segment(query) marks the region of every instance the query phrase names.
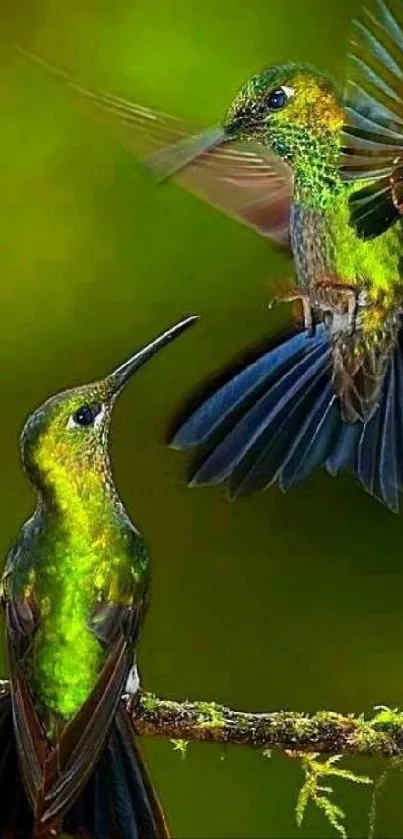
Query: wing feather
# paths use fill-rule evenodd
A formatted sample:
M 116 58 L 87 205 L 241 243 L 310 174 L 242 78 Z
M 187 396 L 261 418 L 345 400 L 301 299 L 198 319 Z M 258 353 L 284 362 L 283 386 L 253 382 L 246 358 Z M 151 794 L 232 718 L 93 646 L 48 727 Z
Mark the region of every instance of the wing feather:
M 359 236 L 365 239 L 373 238 L 384 232 L 399 219 L 403 210 L 402 191 L 403 136 L 403 4 L 398 0 L 376 0 L 374 13 L 364 7 L 353 25 L 348 62 L 348 79 L 344 95 L 346 122 L 342 136 L 343 148 L 341 170 L 347 180 L 364 180 L 370 183 L 352 193 L 350 198 L 351 220 Z
M 180 120 L 162 111 L 153 110 L 110 93 L 88 89 L 62 71 L 51 66 L 38 56 L 18 48 L 22 54 L 39 65 L 104 115 L 128 148 L 161 180 L 173 174 L 175 180 L 183 187 L 242 223 L 254 229 L 290 252 L 289 231 L 290 208 L 293 190 L 292 171 L 283 161 L 260 144 L 227 142 L 223 145 L 211 146 L 218 129 L 201 133 Z

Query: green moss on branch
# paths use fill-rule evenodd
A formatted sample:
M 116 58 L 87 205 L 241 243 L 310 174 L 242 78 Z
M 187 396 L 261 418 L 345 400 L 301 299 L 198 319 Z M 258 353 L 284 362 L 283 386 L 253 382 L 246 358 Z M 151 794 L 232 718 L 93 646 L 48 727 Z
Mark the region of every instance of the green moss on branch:
M 214 742 L 305 754 L 312 753 L 392 757 L 403 756 L 403 713 L 382 707 L 370 720 L 362 716 L 346 715 L 330 711 L 320 711 L 314 714 L 285 711 L 262 713 L 239 712 L 215 703 L 165 700 L 140 690 L 134 700 L 125 695 L 122 700 L 129 709 L 136 732 L 142 735 L 164 737 L 174 740 Z M 0 683 L 0 697 L 7 694 L 9 689 L 7 681 Z
M 384 709 L 372 718 L 365 720 L 362 716 L 346 715 L 324 710 L 311 715 L 296 712 L 284 711 L 268 713 L 248 713 L 236 711 L 213 703 L 167 701 L 140 691 L 131 707 L 133 725 L 139 734 L 195 741 L 225 743 L 291 752 L 357 755 L 392 757 L 403 754 L 403 715 L 395 711 Z M 130 705 L 129 699 L 123 699 Z

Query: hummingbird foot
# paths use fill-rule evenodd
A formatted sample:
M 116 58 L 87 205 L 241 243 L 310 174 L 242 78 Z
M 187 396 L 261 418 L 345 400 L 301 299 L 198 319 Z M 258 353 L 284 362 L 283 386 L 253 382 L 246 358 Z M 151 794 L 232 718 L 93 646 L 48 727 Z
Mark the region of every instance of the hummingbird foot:
M 269 304 L 269 309 L 278 303 L 300 301 L 302 305 L 303 313 L 304 327 L 309 337 L 315 336 L 315 320 L 313 314 L 315 310 L 322 315 L 323 320 L 332 333 L 343 333 L 351 337 L 356 329 L 357 314 L 359 303 L 359 289 L 355 286 L 335 281 L 329 278 L 324 278 L 315 284 L 305 289 L 296 287 L 275 296 Z
M 328 279 L 322 279 L 313 291 L 312 305 L 318 308 L 326 314 L 330 314 L 332 322 L 332 331 L 345 331 L 349 337 L 354 334 L 356 327 L 356 322 L 359 299 L 359 290 L 355 286 L 342 283 Z
M 302 305 L 304 326 L 308 337 L 313 337 L 315 334 L 315 325 L 313 315 L 313 306 L 310 291 L 297 288 L 293 288 L 286 292 L 278 294 L 270 301 L 269 306 L 270 309 L 279 304 L 279 303 L 300 301 Z

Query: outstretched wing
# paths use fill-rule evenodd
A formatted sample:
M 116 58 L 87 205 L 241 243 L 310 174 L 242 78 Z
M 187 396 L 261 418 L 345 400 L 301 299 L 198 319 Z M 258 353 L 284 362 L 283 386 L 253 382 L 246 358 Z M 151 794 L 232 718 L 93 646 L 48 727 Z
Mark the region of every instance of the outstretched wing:
M 344 96 L 346 123 L 343 135 L 343 148 L 342 171 L 347 179 L 365 181 L 365 186 L 357 188 L 350 197 L 351 219 L 360 237 L 371 238 L 384 232 L 399 219 L 403 211 L 403 3 L 399 0 L 375 0 L 373 11 L 363 8 L 359 17 L 354 20 L 348 59 L 348 80 Z
M 19 50 L 28 58 L 43 67 L 103 114 L 118 132 L 123 143 L 153 171 L 160 180 L 172 176 L 177 182 L 187 190 L 196 194 L 228 215 L 253 228 L 282 247 L 289 249 L 289 221 L 293 187 L 292 171 L 286 164 L 262 145 L 227 141 L 224 145 L 211 146 L 212 137 L 218 131 L 197 133 L 183 122 L 162 111 L 154 111 L 112 94 L 89 90 L 66 74 L 50 66 L 36 55 Z

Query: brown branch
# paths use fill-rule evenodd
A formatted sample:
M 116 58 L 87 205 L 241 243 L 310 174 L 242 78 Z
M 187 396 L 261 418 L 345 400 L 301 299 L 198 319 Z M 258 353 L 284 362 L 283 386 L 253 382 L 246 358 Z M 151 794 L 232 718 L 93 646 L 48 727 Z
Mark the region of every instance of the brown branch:
M 140 690 L 134 700 L 126 695 L 122 698 L 130 712 L 134 728 L 138 734 L 152 736 L 165 737 L 176 740 L 212 742 L 291 752 L 377 756 L 392 757 L 403 755 L 403 714 L 385 708 L 378 711 L 371 719 L 365 720 L 362 716 L 344 715 L 330 711 L 320 711 L 311 715 L 297 712 L 285 711 L 266 713 L 251 713 L 236 711 L 213 703 L 165 700 Z M 9 693 L 9 683 L 3 680 L 0 684 L 0 696 Z

